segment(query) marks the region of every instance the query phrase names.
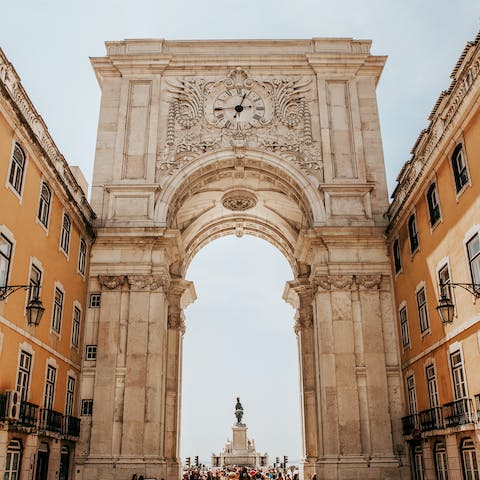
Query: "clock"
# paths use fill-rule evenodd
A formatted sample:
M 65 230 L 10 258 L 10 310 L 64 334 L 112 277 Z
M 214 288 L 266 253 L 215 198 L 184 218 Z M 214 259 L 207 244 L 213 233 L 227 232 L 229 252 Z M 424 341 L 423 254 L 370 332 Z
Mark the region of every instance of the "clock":
M 267 91 L 259 84 L 253 83 L 253 86 L 238 85 L 219 88 L 212 92 L 206 104 L 205 114 L 208 121 L 218 127 L 234 130 L 246 130 L 263 126 L 271 121 L 273 114 L 273 103 L 270 98 Z

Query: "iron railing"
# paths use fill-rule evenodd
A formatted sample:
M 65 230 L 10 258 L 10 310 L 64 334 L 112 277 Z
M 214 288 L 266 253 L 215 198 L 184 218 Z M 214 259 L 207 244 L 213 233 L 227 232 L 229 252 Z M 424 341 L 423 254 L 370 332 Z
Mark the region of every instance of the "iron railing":
M 403 435 L 408 435 L 412 434 L 415 430 L 419 429 L 420 425 L 419 421 L 419 417 L 418 413 L 417 413 L 402 417 L 402 423 Z
M 79 437 L 80 435 L 80 419 L 69 415 L 65 415 L 63 418 L 63 428 L 62 433 L 65 435 L 75 437 Z
M 39 430 L 44 431 L 48 431 L 56 433 L 62 433 L 62 425 L 63 415 L 60 413 L 50 409 L 41 408 L 40 411 Z
M 16 423 L 19 425 L 26 427 L 32 427 L 32 428 L 37 426 L 38 418 L 38 414 L 39 406 L 32 403 L 24 401 L 21 401 L 19 419 Z
M 465 398 L 448 403 L 443 406 L 444 413 L 445 427 L 453 427 L 470 423 L 474 423 L 475 419 L 474 418 L 473 401 L 469 398 Z
M 427 410 L 421 411 L 419 415 L 420 417 L 420 427 L 422 431 L 429 431 L 444 428 L 443 413 L 441 407 L 435 407 Z

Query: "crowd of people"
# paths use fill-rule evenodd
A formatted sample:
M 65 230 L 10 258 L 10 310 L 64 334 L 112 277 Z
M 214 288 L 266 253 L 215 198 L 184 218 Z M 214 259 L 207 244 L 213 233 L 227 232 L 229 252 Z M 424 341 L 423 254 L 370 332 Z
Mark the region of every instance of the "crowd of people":
M 272 467 L 252 468 L 244 466 L 230 466 L 209 468 L 203 465 L 188 467 L 184 470 L 182 480 L 299 480 L 299 474 L 297 469 L 292 466 L 285 469 Z

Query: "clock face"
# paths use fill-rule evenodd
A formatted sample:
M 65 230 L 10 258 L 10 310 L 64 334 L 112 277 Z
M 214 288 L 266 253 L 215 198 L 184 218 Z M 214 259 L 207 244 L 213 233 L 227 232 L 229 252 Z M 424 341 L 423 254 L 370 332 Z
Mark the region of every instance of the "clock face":
M 206 111 L 207 119 L 218 127 L 236 130 L 246 130 L 263 126 L 270 121 L 273 108 L 268 96 L 264 93 L 260 87 L 253 88 L 241 87 L 234 87 L 224 88 L 213 95 L 207 105 Z

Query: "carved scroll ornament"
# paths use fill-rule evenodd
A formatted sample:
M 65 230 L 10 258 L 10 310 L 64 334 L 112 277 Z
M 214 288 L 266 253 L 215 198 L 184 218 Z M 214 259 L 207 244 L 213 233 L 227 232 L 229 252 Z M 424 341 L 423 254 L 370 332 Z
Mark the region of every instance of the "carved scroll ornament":
M 319 275 L 315 277 L 315 284 L 319 290 L 353 290 L 357 288 L 363 290 L 378 289 L 380 286 L 382 278 L 382 274 L 348 275 Z

